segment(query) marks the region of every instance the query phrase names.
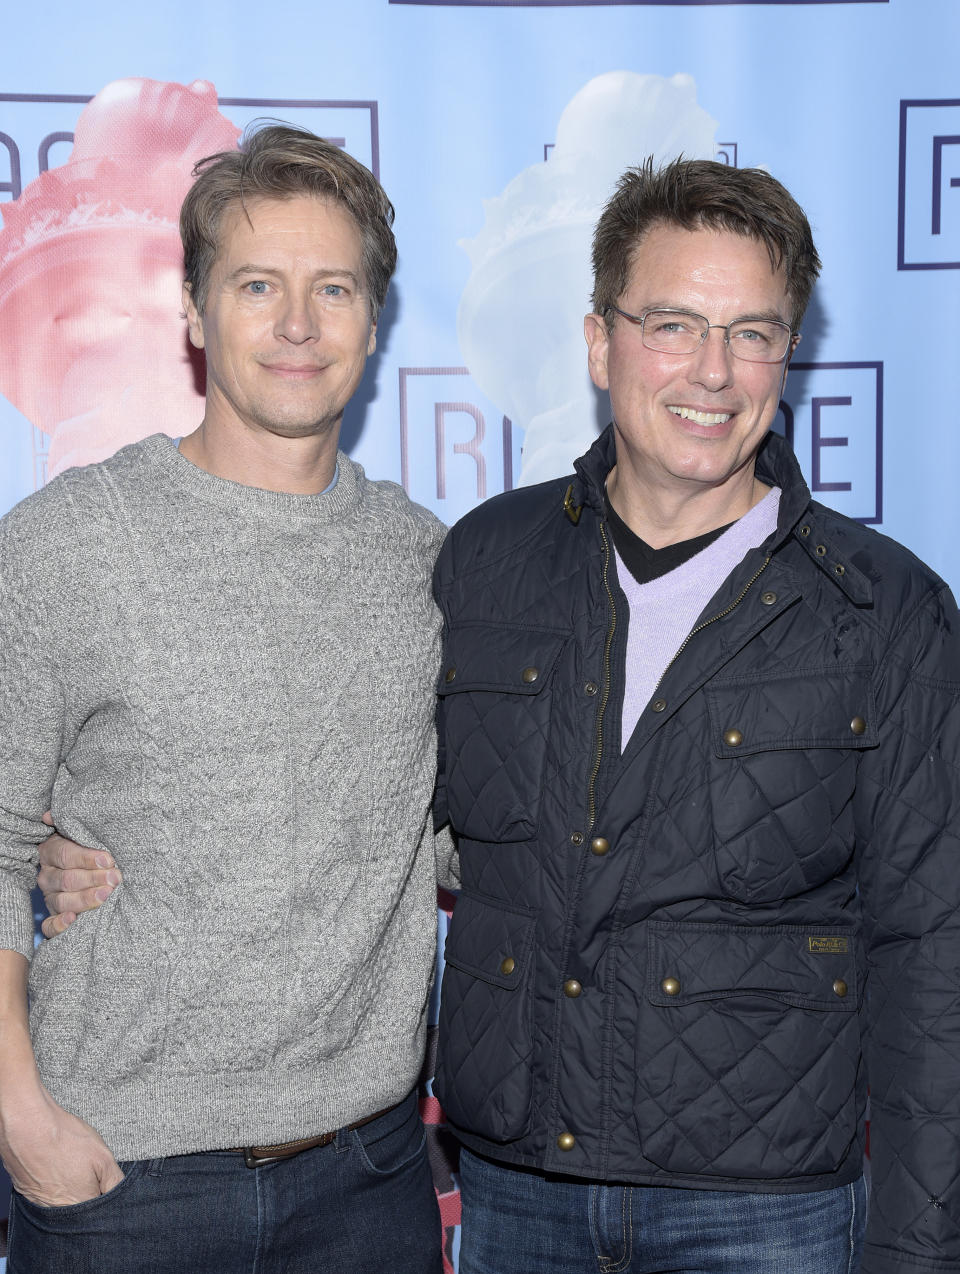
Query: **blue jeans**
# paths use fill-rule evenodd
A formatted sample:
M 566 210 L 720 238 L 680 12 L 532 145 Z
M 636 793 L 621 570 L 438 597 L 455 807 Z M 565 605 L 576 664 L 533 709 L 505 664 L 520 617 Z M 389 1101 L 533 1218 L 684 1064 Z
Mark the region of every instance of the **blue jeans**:
M 768 1194 L 661 1187 L 588 1184 L 499 1165 L 461 1150 L 462 1231 L 459 1274 L 854 1274 L 859 1270 L 865 1212 L 864 1179 L 847 1186 L 812 1193 Z
M 365 1274 L 379 1270 L 400 1274 L 441 1274 L 441 1230 L 415 1094 L 392 1111 L 352 1132 L 340 1132 L 332 1143 L 271 1165 L 249 1169 L 240 1153 L 214 1152 L 121 1164 L 125 1179 L 106 1195 L 68 1207 L 40 1207 L 15 1194 L 11 1202 L 8 1274 L 241 1274 Z

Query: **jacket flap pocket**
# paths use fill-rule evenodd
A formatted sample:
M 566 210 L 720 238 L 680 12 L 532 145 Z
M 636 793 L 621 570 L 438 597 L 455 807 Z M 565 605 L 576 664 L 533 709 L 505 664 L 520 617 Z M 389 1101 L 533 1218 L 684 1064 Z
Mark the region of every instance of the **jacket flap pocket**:
M 863 749 L 877 746 L 875 701 L 869 665 L 840 670 L 816 668 L 799 669 L 787 676 L 714 681 L 705 688 L 715 752 L 719 757 L 730 758 L 771 750 L 820 748 Z
M 537 695 L 548 681 L 564 643 L 565 635 L 556 631 L 477 624 L 457 625 L 447 634 L 444 653 L 444 664 L 438 680 L 438 693 L 445 696 L 467 691 L 496 691 L 529 695 Z
M 530 963 L 536 915 L 526 910 L 512 907 L 501 901 L 463 893 L 457 901 L 444 949 L 445 962 L 463 971 L 506 990 L 516 990 L 525 980 L 524 976 Z
M 855 935 L 848 930 L 793 926 L 751 926 L 650 921 L 648 936 L 647 997 L 654 1004 L 665 1007 L 749 995 L 765 997 L 796 1007 L 831 1012 L 855 1012 L 859 994 Z

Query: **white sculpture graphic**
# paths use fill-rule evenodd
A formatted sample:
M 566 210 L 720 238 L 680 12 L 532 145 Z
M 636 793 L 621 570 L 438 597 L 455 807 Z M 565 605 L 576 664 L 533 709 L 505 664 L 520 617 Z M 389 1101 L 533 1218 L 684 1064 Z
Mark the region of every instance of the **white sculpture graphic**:
M 550 159 L 520 172 L 498 197 L 485 201 L 485 228 L 472 240 L 462 242 L 474 266 L 458 305 L 458 335 L 463 358 L 480 389 L 525 432 L 520 484 L 529 484 L 570 472 L 573 460 L 590 445 L 597 433 L 597 397 L 587 373 L 581 318 L 588 311 L 591 288 L 590 247 L 592 228 L 620 173 L 652 154 L 658 160 L 715 157 L 717 122 L 696 103 L 696 86 L 690 75 L 663 76 L 620 71 L 606 73 L 588 82 L 563 109 Z

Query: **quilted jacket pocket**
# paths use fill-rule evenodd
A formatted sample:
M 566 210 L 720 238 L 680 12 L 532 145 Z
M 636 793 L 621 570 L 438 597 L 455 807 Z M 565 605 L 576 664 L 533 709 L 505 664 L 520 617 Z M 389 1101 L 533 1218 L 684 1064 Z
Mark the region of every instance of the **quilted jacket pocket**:
M 862 1094 L 858 1005 L 861 979 L 856 937 L 850 930 L 652 922 L 648 930 L 646 1000 L 637 1037 L 637 1123 L 644 1156 L 669 1172 L 762 1180 L 833 1172 L 842 1163 L 853 1141 Z
M 726 895 L 742 902 L 774 901 L 813 888 L 841 872 L 848 861 L 852 850 L 852 803 L 860 753 L 878 744 L 875 702 L 869 667 L 853 666 L 844 669 L 798 668 L 791 676 L 716 680 L 705 689 L 711 737 L 711 820 L 718 874 Z
M 447 758 L 445 776 L 447 812 L 458 835 L 481 841 L 514 842 L 532 838 L 538 827 L 551 705 L 550 680 L 564 641 L 562 633 L 525 628 L 472 624 L 455 627 L 447 637 L 438 688 L 440 699 L 439 718 L 443 756 Z
M 439 1053 L 434 1089 L 452 1123 L 501 1143 L 525 1134 L 529 1123 L 532 1090 L 531 1039 L 532 950 L 535 914 L 492 899 L 463 893 L 457 902 L 446 942 L 439 1025 Z

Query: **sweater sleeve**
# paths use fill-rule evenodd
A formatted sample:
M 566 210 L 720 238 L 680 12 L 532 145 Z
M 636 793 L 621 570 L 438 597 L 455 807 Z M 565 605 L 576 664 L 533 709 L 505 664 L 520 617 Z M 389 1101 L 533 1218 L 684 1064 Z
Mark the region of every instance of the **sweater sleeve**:
M 960 1270 L 960 614 L 946 586 L 927 595 L 902 624 L 877 675 L 877 717 L 880 745 L 863 758 L 856 800 L 859 882 L 868 960 L 864 1031 L 871 1100 L 871 1200 L 862 1274 L 917 1274 Z
M 56 609 L 52 578 L 45 569 L 45 556 L 35 537 L 35 519 L 16 510 L 0 522 L 0 946 L 32 957 L 34 926 L 30 894 L 36 878 L 37 847 L 50 833 L 41 816 L 49 808 L 53 784 L 60 763 L 64 722 L 61 683 L 52 653 L 53 623 L 51 617 Z

